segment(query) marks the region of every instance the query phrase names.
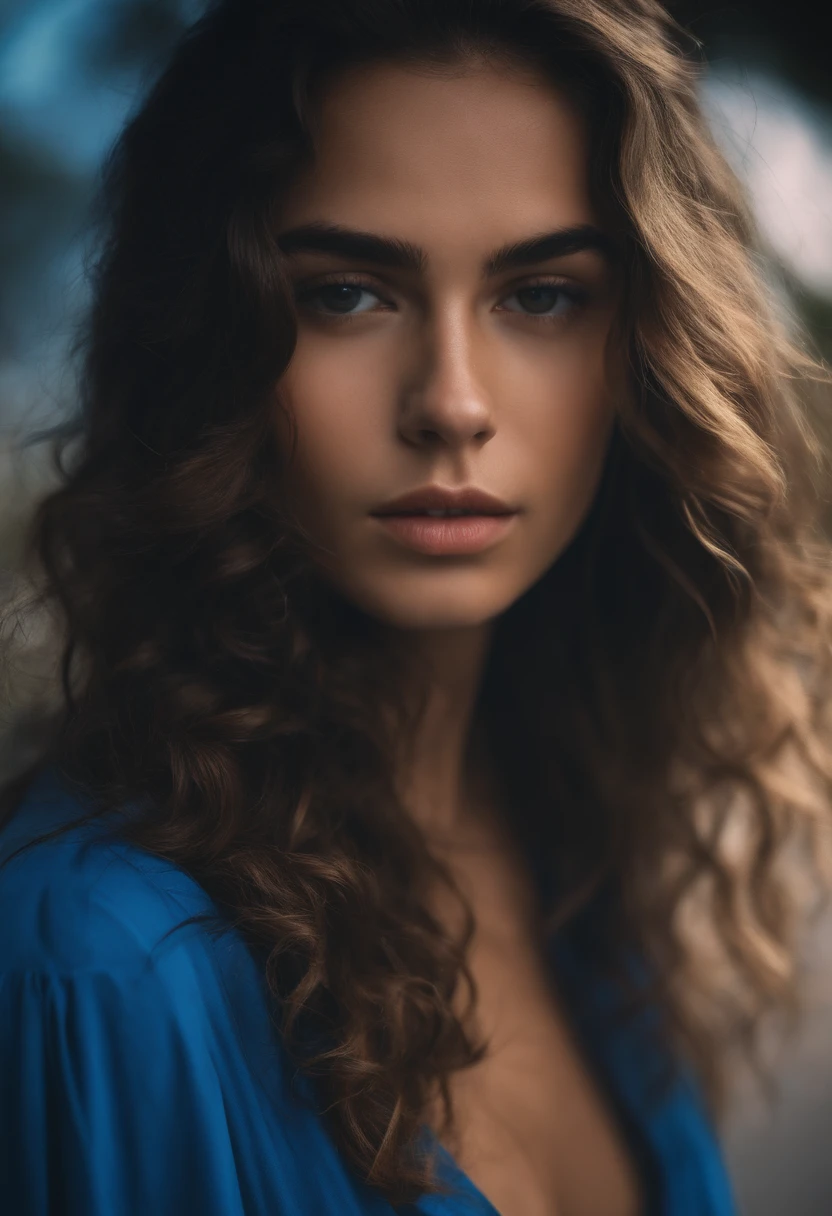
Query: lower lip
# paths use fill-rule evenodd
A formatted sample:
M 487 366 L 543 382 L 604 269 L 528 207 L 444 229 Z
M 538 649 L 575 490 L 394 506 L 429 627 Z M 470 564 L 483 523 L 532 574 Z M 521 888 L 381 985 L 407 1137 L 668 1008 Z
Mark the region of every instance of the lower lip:
M 433 517 L 422 515 L 401 515 L 375 516 L 384 528 L 403 544 L 416 551 L 432 555 L 462 555 L 475 553 L 487 548 L 503 537 L 513 522 L 514 514 L 499 515 L 474 515 L 451 517 Z

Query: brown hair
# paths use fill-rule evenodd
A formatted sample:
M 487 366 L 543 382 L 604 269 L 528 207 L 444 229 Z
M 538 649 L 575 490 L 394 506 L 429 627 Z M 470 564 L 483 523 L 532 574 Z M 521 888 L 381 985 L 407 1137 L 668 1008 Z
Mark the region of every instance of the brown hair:
M 608 965 L 632 948 L 650 963 L 651 989 L 679 1055 L 693 1060 L 716 1106 L 728 1045 L 750 1039 L 762 1013 L 794 998 L 796 900 L 785 864 L 795 843 L 818 862 L 829 837 L 830 576 L 828 551 L 816 532 L 819 452 L 801 413 L 795 382 L 812 368 L 775 320 L 757 263 L 758 243 L 740 189 L 706 131 L 696 97 L 697 65 L 683 34 L 651 0 L 225 0 L 190 31 L 109 158 L 102 200 L 103 241 L 86 339 L 81 413 L 57 444 L 62 484 L 39 505 L 31 546 L 43 575 L 42 597 L 65 621 L 64 701 L 46 757 L 102 808 L 130 800 L 145 809 L 124 831 L 134 842 L 185 867 L 263 953 L 287 1040 L 319 1078 L 335 1137 L 350 1163 L 395 1203 L 414 1198 L 432 1182 L 414 1143 L 427 1103 L 482 1052 L 468 1019 L 453 1012 L 460 983 L 474 996 L 466 963 L 467 935 L 453 941 L 427 909 L 427 888 L 443 871 L 396 800 L 380 705 L 395 706 L 400 657 L 380 650 L 372 623 L 316 580 L 303 540 L 274 491 L 288 456 L 275 439 L 273 389 L 293 353 L 294 313 L 270 219 L 275 198 L 309 152 L 309 100 L 340 65 L 398 55 L 444 64 L 471 53 L 528 57 L 577 89 L 591 116 L 594 190 L 614 216 L 625 252 L 629 379 L 598 498 L 574 542 L 538 583 L 499 619 L 479 706 L 524 839 L 551 875 L 550 923 L 566 925 L 606 892 Z M 325 1044 L 316 1054 L 302 1051 L 305 1033 Z

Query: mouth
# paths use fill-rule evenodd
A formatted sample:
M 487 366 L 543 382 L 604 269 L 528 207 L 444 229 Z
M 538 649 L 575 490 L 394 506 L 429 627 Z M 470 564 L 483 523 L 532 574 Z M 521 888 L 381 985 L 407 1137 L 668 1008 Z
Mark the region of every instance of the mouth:
M 382 518 L 413 518 L 417 517 L 436 518 L 484 517 L 503 513 L 489 513 L 481 511 L 445 509 L 434 509 L 430 510 L 420 510 L 377 513 Z
M 412 517 L 445 518 L 465 516 L 484 517 L 515 515 L 517 509 L 485 491 L 475 487 L 447 487 L 428 485 L 380 505 L 371 512 L 376 517 Z
M 461 556 L 478 553 L 496 544 L 512 526 L 519 509 L 476 487 L 447 487 L 427 485 L 380 505 L 371 514 L 389 537 L 410 550 L 432 556 Z
M 488 514 L 471 512 L 432 510 L 427 511 L 378 515 L 375 517 L 385 532 L 401 545 L 414 551 L 433 556 L 463 556 L 478 553 L 491 547 L 504 537 L 514 523 L 516 513 Z

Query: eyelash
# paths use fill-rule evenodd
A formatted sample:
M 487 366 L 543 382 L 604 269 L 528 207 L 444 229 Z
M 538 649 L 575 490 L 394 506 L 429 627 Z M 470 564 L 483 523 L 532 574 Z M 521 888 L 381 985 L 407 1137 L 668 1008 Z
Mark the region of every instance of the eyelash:
M 521 291 L 539 287 L 555 289 L 570 301 L 570 306 L 565 315 L 543 315 L 514 310 L 506 310 L 526 319 L 551 324 L 564 322 L 575 308 L 587 302 L 588 293 L 584 290 L 555 278 L 540 278 L 524 283 L 504 298 L 510 299 Z M 359 288 L 383 300 L 380 292 L 367 280 L 347 275 L 342 275 L 299 288 L 296 293 L 296 299 L 299 305 L 308 304 L 318 292 L 327 287 L 343 285 Z M 340 324 L 353 322 L 375 310 L 371 309 L 360 313 L 327 313 L 311 309 L 319 319 Z

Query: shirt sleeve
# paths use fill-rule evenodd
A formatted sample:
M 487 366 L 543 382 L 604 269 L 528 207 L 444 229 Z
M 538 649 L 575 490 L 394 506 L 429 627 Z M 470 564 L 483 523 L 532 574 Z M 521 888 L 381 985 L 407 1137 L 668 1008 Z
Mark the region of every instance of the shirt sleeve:
M 0 1205 L 11 1216 L 181 1216 L 185 1211 L 207 1216 L 245 1216 L 235 1162 L 233 1132 L 228 1124 L 210 1030 L 187 966 L 159 968 L 147 957 L 142 962 L 63 974 L 32 970 L 12 970 L 0 976 Z

